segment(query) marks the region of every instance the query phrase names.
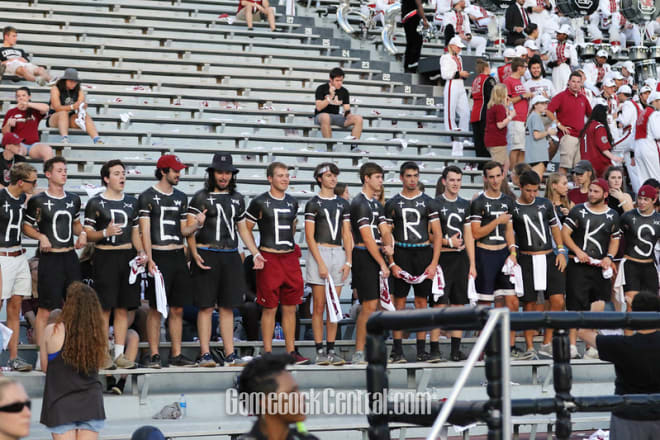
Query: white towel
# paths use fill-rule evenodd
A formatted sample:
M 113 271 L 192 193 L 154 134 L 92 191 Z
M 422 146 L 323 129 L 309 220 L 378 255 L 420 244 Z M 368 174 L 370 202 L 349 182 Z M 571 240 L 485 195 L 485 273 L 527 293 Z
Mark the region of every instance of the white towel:
M 2 350 L 6 350 L 9 342 L 13 333 L 13 330 L 1 323 L 0 324 L 0 346 Z
M 432 292 L 435 302 L 444 295 L 445 280 L 443 272 L 440 266 L 438 265 L 432 281 Z M 421 283 L 428 278 L 426 272 L 425 272 L 418 276 L 414 276 L 407 272 L 408 271 L 401 270 L 400 273 L 401 278 L 409 284 L 415 285 Z
M 325 292 L 328 315 L 330 322 L 335 323 L 340 321 L 342 317 L 342 313 L 339 298 L 336 291 L 335 285 L 332 278 L 329 273 L 328 276 L 325 280 Z
M 509 276 L 510 281 L 514 286 L 514 290 L 517 296 L 520 297 L 524 296 L 524 288 L 523 283 L 522 272 L 521 268 L 519 264 L 515 264 L 511 259 L 507 258 L 503 267 L 502 268 L 502 273 Z
M 543 254 L 541 255 L 532 255 L 532 262 L 534 285 L 534 291 L 543 291 L 547 290 L 547 255 Z
M 478 300 L 478 295 L 476 290 L 475 279 L 473 276 L 469 276 L 468 283 L 467 295 L 471 306 L 473 306 L 477 304 Z
M 389 292 L 389 288 L 388 279 L 384 277 L 382 272 L 383 271 L 379 272 L 380 278 L 379 276 L 380 288 L 380 304 L 383 309 L 389 311 L 395 311 L 395 308 L 392 302 L 391 297 Z
M 624 265 L 625 267 L 626 258 L 622 258 L 620 262 L 618 272 L 614 284 L 615 299 L 621 304 L 625 307 L 626 305 L 624 291 L 624 286 L 626 283 Z
M 86 116 L 85 103 L 81 103 L 76 113 L 77 115 L 75 121 L 76 124 L 80 129 L 85 130 L 86 124 L 85 125 Z
M 152 275 L 154 279 L 155 284 L 156 306 L 157 310 L 164 317 L 162 318 L 167 318 L 168 314 L 166 293 L 163 276 L 161 272 L 156 268 L 155 272 Z
M 602 270 L 602 275 L 604 279 L 608 279 L 612 278 L 613 274 L 613 271 L 611 267 L 610 268 Z M 585 264 L 588 264 L 592 266 L 601 266 L 602 260 L 589 257 L 589 262 Z M 574 257 L 574 262 L 576 263 L 580 263 L 580 260 L 576 257 Z
M 141 265 L 139 262 L 140 258 L 136 256 L 131 260 L 129 262 L 130 271 L 129 278 L 129 284 L 133 284 L 136 282 L 138 275 L 145 272 L 145 265 Z

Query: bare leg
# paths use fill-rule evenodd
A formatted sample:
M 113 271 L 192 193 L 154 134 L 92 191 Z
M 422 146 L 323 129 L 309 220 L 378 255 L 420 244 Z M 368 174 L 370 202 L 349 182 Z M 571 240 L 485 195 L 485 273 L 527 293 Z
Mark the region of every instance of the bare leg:
M 224 308 L 219 308 L 220 328 L 220 334 L 223 340 L 224 351 L 227 356 L 234 352 L 233 337 L 233 330 L 234 320 L 233 309 L 229 308 Z M 209 336 L 210 338 L 211 331 L 209 331 Z M 211 323 L 211 319 L 207 322 Z
M 213 307 L 208 308 L 203 308 L 198 311 L 197 320 L 197 327 L 198 335 L 200 342 L 200 354 L 210 353 L 210 340 L 212 331 L 211 327 Z M 223 343 L 226 343 L 224 337 L 223 338 Z
M 296 317 L 296 305 L 281 305 L 282 323 L 282 327 L 285 339 L 285 342 L 287 353 L 291 353 L 295 348 L 295 339 Z
M 19 325 L 21 305 L 23 296 L 14 295 L 7 301 L 7 325 L 13 332 L 9 343 L 10 359 L 15 359 L 18 355 L 18 342 L 20 329 Z
M 42 345 L 44 341 L 43 342 L 43 337 L 44 331 L 48 321 L 50 314 L 50 310 L 43 308 L 39 307 L 37 313 L 35 330 L 36 336 L 37 345 Z M 42 364 L 46 365 L 45 364 L 45 360 L 42 359 Z
M 515 295 L 509 295 L 504 297 L 504 305 L 512 312 L 517 312 L 519 308 L 519 301 L 517 296 Z M 511 343 L 510 341 L 511 346 L 515 346 L 515 331 L 512 331 L 511 334 Z
M 42 78 L 46 81 L 50 81 L 51 80 L 51 76 L 48 73 L 46 69 L 42 67 L 38 67 L 36 70 L 36 75 Z
M 29 156 L 34 159 L 46 161 L 54 156 L 52 148 L 48 144 L 42 143 L 37 144 L 33 145 L 29 152 Z
M 16 76 L 18 76 L 28 81 L 32 81 L 32 82 L 36 81 L 36 77 L 30 73 L 22 66 L 17 68 L 15 72 Z
M 323 342 L 323 315 L 326 307 L 325 290 L 324 286 L 320 285 L 312 285 L 313 304 L 312 323 L 312 327 L 315 343 L 318 344 Z M 335 325 L 335 332 L 336 330 L 336 323 Z M 330 338 L 328 334 L 328 341 Z M 330 324 L 328 321 L 328 327 Z
M 397 311 L 400 310 L 404 310 L 406 305 L 406 297 L 397 297 L 393 295 L 392 297 L 394 306 Z M 393 331 L 393 339 L 402 339 L 403 333 L 403 331 Z
M 326 321 L 326 333 L 327 341 L 330 342 L 335 342 L 336 338 L 337 328 L 337 323 L 332 323 L 328 318 Z M 342 286 L 336 286 L 336 289 L 337 297 L 340 297 Z
M 415 297 L 414 300 L 415 308 L 418 309 L 425 309 L 428 307 L 428 303 L 426 298 L 419 297 Z M 427 332 L 425 331 L 421 331 L 423 332 L 417 332 L 417 336 L 416 334 L 418 340 L 423 339 L 424 339 L 425 341 Z
M 329 114 L 325 113 L 321 113 L 318 117 L 319 123 L 321 127 L 322 136 L 325 138 L 329 138 L 332 136 L 331 121 Z
M 366 301 L 361 304 L 361 310 L 356 321 L 356 351 L 363 351 L 366 341 L 366 323 L 371 314 L 377 310 L 378 300 L 375 299 Z
M 357 139 L 360 139 L 363 127 L 363 118 L 358 115 L 350 114 L 346 120 L 344 126 L 347 127 L 353 125 L 352 131 L 351 135 Z
M 273 8 L 268 7 L 264 6 L 266 10 L 267 14 L 267 19 L 271 31 L 274 31 L 276 27 L 275 22 L 275 15 L 273 9 Z
M 124 345 L 126 344 L 126 335 L 128 328 L 128 314 L 127 309 L 117 308 L 114 311 L 113 325 L 114 329 L 114 334 L 115 344 Z
M 250 7 L 245 7 L 245 18 L 248 29 L 252 29 L 253 25 L 253 17 L 252 8 Z
M 533 343 L 533 338 L 537 331 L 533 329 L 524 331 L 524 336 L 527 350 L 530 350 L 534 348 Z M 529 312 L 539 311 L 543 311 L 543 304 L 537 304 L 534 302 L 528 302 L 523 305 L 524 311 Z
M 160 328 L 161 326 L 161 314 L 155 309 L 150 308 L 147 315 L 147 334 L 148 342 L 151 353 L 152 356 L 159 353 Z
M 48 121 L 49 127 L 54 128 L 58 128 L 59 132 L 61 136 L 68 136 L 69 122 L 69 117 L 67 111 L 61 111 L 55 113 L 51 115 Z
M 97 440 L 99 436 L 99 433 L 93 431 L 87 430 L 79 429 L 75 431 L 76 433 L 76 440 Z
M 277 307 L 272 308 L 263 308 L 262 311 L 261 322 L 262 338 L 265 352 L 272 352 L 272 342 L 275 324 L 275 316 L 277 311 Z
M 624 292 L 625 296 L 625 300 L 627 305 L 627 311 L 631 311 L 631 305 L 634 298 L 639 292 L 640 291 L 626 291 L 628 292 Z M 634 331 L 629 329 L 624 329 L 624 335 L 629 336 L 633 335 Z
M 550 306 L 550 311 L 563 311 L 565 306 L 563 294 L 556 294 L 550 296 L 549 304 Z M 553 330 L 550 328 L 546 328 L 544 335 L 543 344 L 547 344 L 551 342 L 553 333 Z
M 170 356 L 173 358 L 181 354 L 182 328 L 183 307 L 174 307 L 170 306 L 168 318 L 168 326 L 170 334 L 171 346 Z
M 546 168 L 544 164 L 541 162 L 542 163 L 538 163 L 532 167 L 532 170 L 536 172 L 540 179 L 543 180 L 543 175 L 545 171 Z

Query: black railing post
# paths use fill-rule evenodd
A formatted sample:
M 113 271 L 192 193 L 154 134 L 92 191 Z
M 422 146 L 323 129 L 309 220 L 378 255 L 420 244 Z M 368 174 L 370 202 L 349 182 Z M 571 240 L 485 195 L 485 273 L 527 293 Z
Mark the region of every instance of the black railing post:
M 386 397 L 386 390 L 388 389 L 387 366 L 387 349 L 384 332 L 382 330 L 379 332 L 369 332 L 367 335 L 366 345 L 367 375 L 367 390 L 369 398 L 369 413 L 368 418 L 370 426 L 368 432 L 370 440 L 390 440 L 387 412 L 388 404 Z
M 489 411 L 486 421 L 488 428 L 488 440 L 503 440 L 501 403 L 503 388 L 502 378 L 501 351 L 503 348 L 501 345 L 501 339 L 502 325 L 498 324 L 495 331 L 491 335 L 485 350 L 485 374 L 487 381 L 487 393 L 489 397 L 488 411 Z
M 553 376 L 555 393 L 555 397 L 557 401 L 556 424 L 555 432 L 558 440 L 566 440 L 570 438 L 572 430 L 571 419 L 571 415 L 565 405 L 566 402 L 573 402 L 573 397 L 571 396 L 572 378 L 572 371 L 570 363 L 570 346 L 569 331 L 565 329 L 556 329 L 553 334 Z

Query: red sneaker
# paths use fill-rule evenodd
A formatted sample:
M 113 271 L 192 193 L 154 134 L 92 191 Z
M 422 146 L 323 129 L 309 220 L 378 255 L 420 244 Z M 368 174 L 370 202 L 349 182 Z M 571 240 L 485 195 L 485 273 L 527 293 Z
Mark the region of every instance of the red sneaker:
M 290 354 L 293 358 L 296 365 L 306 365 L 310 363 L 310 361 L 308 358 L 304 357 L 296 350 L 290 353 Z

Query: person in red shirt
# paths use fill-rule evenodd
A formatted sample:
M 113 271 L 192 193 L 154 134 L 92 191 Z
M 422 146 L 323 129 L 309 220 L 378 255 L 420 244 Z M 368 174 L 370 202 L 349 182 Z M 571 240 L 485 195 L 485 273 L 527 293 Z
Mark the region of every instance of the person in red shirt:
M 23 156 L 29 155 L 31 158 L 45 161 L 53 157 L 53 149 L 47 144 L 41 143 L 38 128 L 39 123 L 47 115 L 49 108 L 48 104 L 38 103 L 31 102 L 31 95 L 29 87 L 20 87 L 16 91 L 17 106 L 9 110 L 5 115 L 2 125 L 2 134 L 13 132 L 19 137 L 23 139 L 19 154 Z
M 558 134 L 560 138 L 559 148 L 560 156 L 560 170 L 563 174 L 567 174 L 569 170 L 573 168 L 580 159 L 579 136 L 580 132 L 585 125 L 585 118 L 591 115 L 592 109 L 588 99 L 582 92 L 581 94 L 583 81 L 580 72 L 575 71 L 570 74 L 568 86 L 565 90 L 559 93 L 553 97 L 548 107 L 546 114 L 553 122 L 557 122 Z
M 595 106 L 584 128 L 581 130 L 579 138 L 581 143 L 580 152 L 581 157 L 591 163 L 594 169 L 596 177 L 602 177 L 606 169 L 614 162 L 620 163 L 622 158 L 611 153 L 613 141 L 607 121 L 608 108 L 604 105 L 600 104 Z
M 470 118 L 470 123 L 472 128 L 474 145 L 477 156 L 482 157 L 490 157 L 488 150 L 485 146 L 484 141 L 487 107 L 493 88 L 496 84 L 495 80 L 490 74 L 490 65 L 485 59 L 476 59 L 476 69 L 477 75 L 473 81 L 471 87 L 471 96 L 473 100 L 473 105 Z
M 528 100 L 532 98 L 534 94 L 528 91 L 521 80 L 527 68 L 527 62 L 521 58 L 514 58 L 511 64 L 512 71 L 511 75 L 504 81 L 508 93 L 509 99 L 515 110 L 515 116 L 509 125 L 507 135 L 510 167 L 514 167 L 518 163 L 524 161 L 525 149 L 525 125 L 528 113 Z
M 486 124 L 484 136 L 484 144 L 488 150 L 493 160 L 503 165 L 503 174 L 506 175 L 509 167 L 507 152 L 507 127 L 515 116 L 515 110 L 506 110 L 509 103 L 506 87 L 502 84 L 499 84 L 494 87 L 489 101 L 487 106 L 486 119 Z
M 587 202 L 588 200 L 588 196 L 589 186 L 595 178 L 593 168 L 591 164 L 588 160 L 580 160 L 572 170 L 573 176 L 573 182 L 576 187 L 570 190 L 567 195 L 570 202 L 571 202 L 575 205 Z

